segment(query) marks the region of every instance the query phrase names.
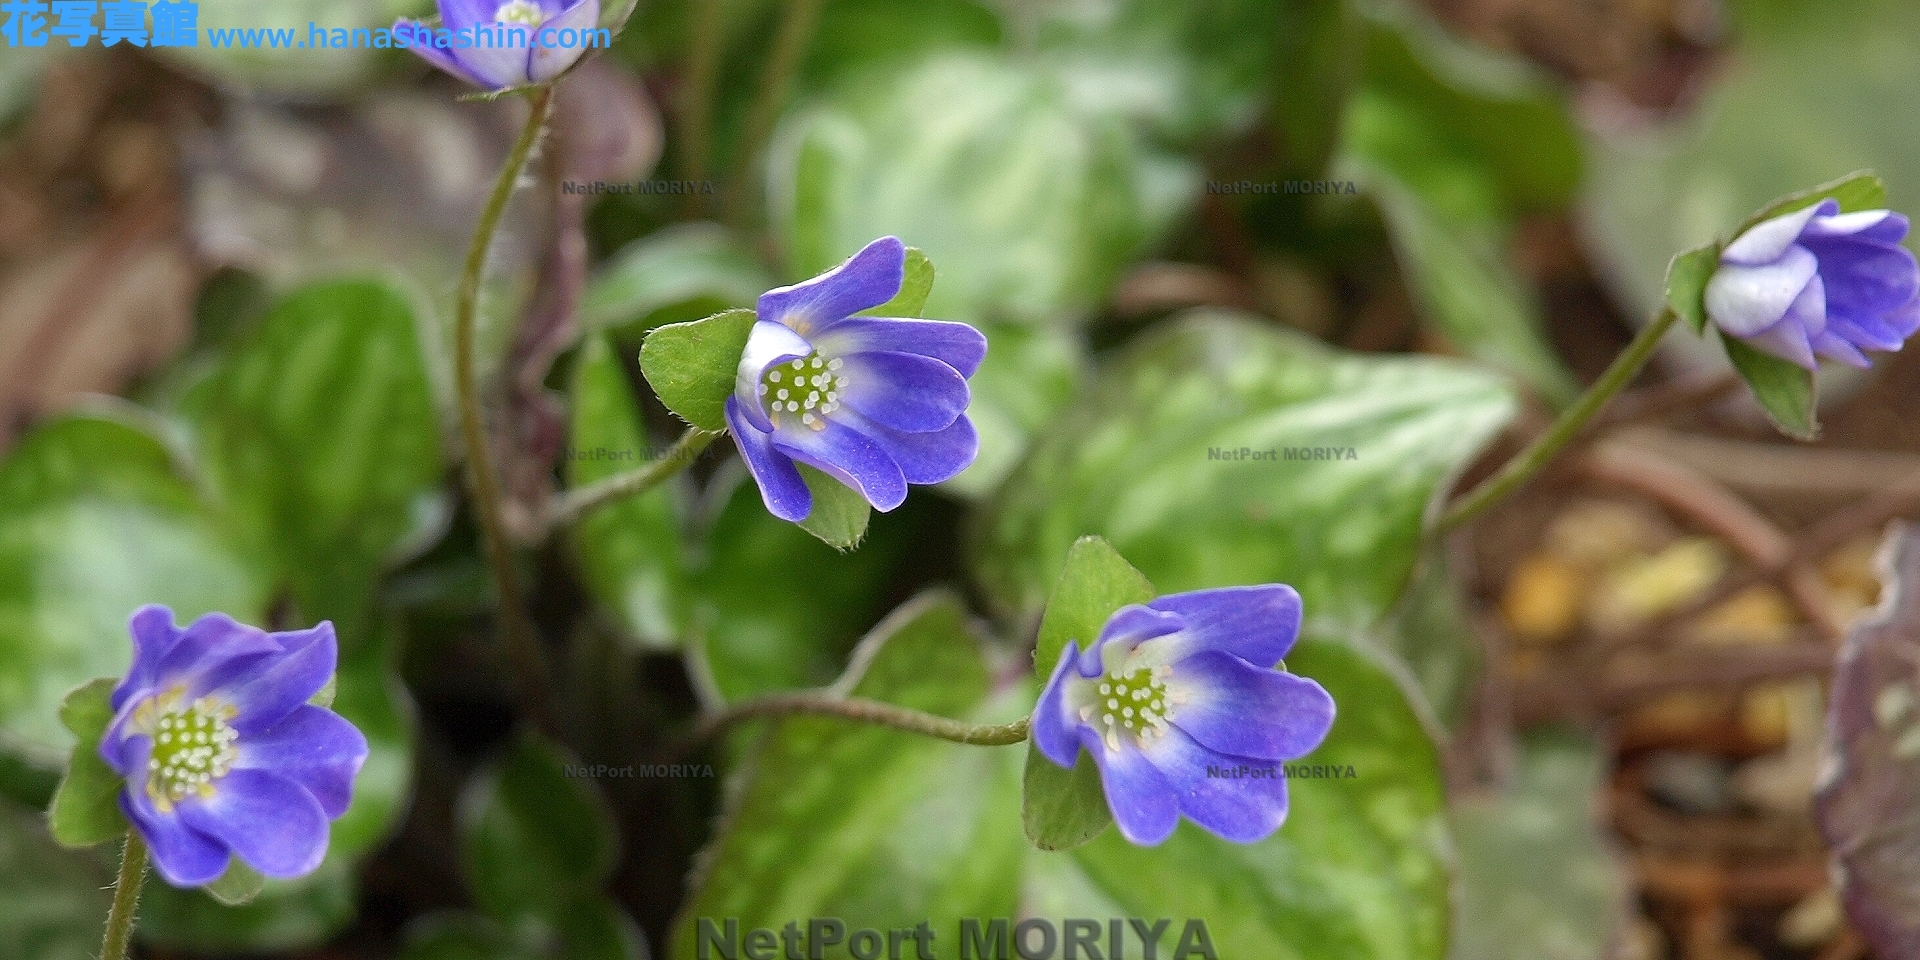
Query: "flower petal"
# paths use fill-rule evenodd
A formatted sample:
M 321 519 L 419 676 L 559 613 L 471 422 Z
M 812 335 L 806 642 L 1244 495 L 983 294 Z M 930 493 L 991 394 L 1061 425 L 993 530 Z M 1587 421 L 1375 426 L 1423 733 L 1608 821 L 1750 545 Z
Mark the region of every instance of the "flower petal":
M 1147 604 L 1154 609 L 1178 614 L 1186 620 L 1182 632 L 1155 641 L 1156 650 L 1152 652 L 1155 662 L 1174 663 L 1210 649 L 1230 654 L 1261 668 L 1280 663 L 1297 638 L 1302 618 L 1302 603 L 1296 590 L 1284 584 L 1260 585 L 1211 589 L 1163 596 Z
M 948 321 L 892 318 L 849 317 L 829 324 L 815 332 L 813 340 L 823 352 L 836 356 L 867 352 L 892 352 L 916 354 L 941 361 L 968 378 L 976 372 L 988 349 L 988 341 L 984 334 L 968 324 Z
M 281 650 L 281 644 L 264 631 L 238 622 L 223 613 L 211 613 L 197 619 L 185 629 L 156 666 L 154 687 L 165 688 L 181 685 L 198 686 L 206 678 L 221 672 L 236 662 Z
M 129 619 L 129 630 L 134 650 L 133 660 L 125 676 L 112 693 L 110 703 L 114 711 L 119 711 L 134 692 L 158 686 L 159 664 L 180 638 L 182 631 L 173 624 L 173 612 L 165 606 L 149 605 L 138 609 Z
M 1912 253 L 1900 246 L 1861 242 L 1845 238 L 1818 242 L 1807 246 L 1819 259 L 1819 273 L 1826 286 L 1829 312 L 1859 317 L 1880 316 L 1913 300 L 1920 292 L 1920 270 Z
M 1787 360 L 1809 370 L 1817 370 L 1818 362 L 1813 353 L 1810 335 L 1805 327 L 1788 319 L 1783 319 L 1771 327 L 1756 334 L 1740 338 L 1746 343 L 1764 352 Z
M 1838 213 L 1839 207 L 1836 201 L 1830 199 L 1756 224 L 1729 243 L 1721 252 L 1721 263 L 1751 266 L 1760 266 L 1775 263 L 1799 240 L 1803 232 L 1816 217 L 1831 217 Z
M 1223 754 L 1262 760 L 1293 760 L 1319 747 L 1331 728 L 1335 714 L 1335 702 L 1320 684 L 1308 678 L 1256 666 L 1224 652 L 1206 651 L 1177 662 L 1166 680 L 1168 692 L 1178 704 L 1170 712 L 1170 721 L 1205 747 Z
M 257 769 L 234 769 L 214 784 L 211 798 L 191 797 L 176 806 L 181 819 L 187 826 L 225 843 L 237 857 L 265 876 L 283 879 L 303 876 L 318 868 L 325 856 L 329 837 L 328 821 L 318 800 L 304 788 L 279 776 Z
M 739 399 L 744 417 L 763 432 L 771 432 L 774 428 L 765 411 L 765 404 L 761 397 L 761 379 L 772 365 L 805 357 L 816 351 L 813 345 L 783 325 L 759 320 L 753 327 L 736 370 L 734 397 Z
M 1065 687 L 1074 672 L 1069 668 L 1077 654 L 1077 642 L 1069 641 L 1037 703 L 1031 721 L 1030 735 L 1035 746 L 1043 755 L 1058 765 L 1070 769 L 1075 765 L 1081 748 L 1076 729 L 1079 725 L 1066 712 Z
M 1833 331 L 1829 330 L 1810 340 L 1812 348 L 1820 355 L 1860 369 L 1869 369 L 1873 363 L 1855 345 Z
M 175 814 L 158 812 L 144 788 L 144 777 L 138 782 L 130 782 L 117 797 L 122 811 L 147 842 L 154 867 L 170 885 L 183 888 L 203 885 L 217 879 L 227 868 L 230 857 L 226 846 L 214 838 L 189 826 Z M 136 770 L 145 771 L 152 743 L 147 741 L 135 764 Z
M 1082 744 L 1098 763 L 1109 808 L 1122 835 L 1136 845 L 1153 846 L 1163 842 L 1172 834 L 1178 823 L 1179 807 L 1174 791 L 1159 769 L 1129 741 L 1122 741 L 1118 748 L 1108 747 L 1092 729 L 1082 726 L 1079 731 Z
M 773 448 L 772 436 L 748 423 L 742 413 L 743 406 L 737 397 L 729 397 L 725 406 L 730 431 L 749 471 L 762 493 L 763 501 L 770 513 L 783 520 L 798 523 L 809 515 L 812 503 L 811 494 L 792 459 Z
M 490 25 L 496 21 L 501 0 L 438 0 L 437 5 L 442 25 L 454 33 L 477 24 Z
M 838 267 L 802 283 L 767 291 L 758 299 L 757 312 L 760 319 L 785 324 L 805 336 L 850 315 L 885 303 L 898 293 L 904 280 L 905 248 L 898 238 L 887 236 L 875 240 Z
M 527 70 L 530 81 L 538 83 L 551 80 L 576 62 L 587 50 L 588 41 L 584 40 L 571 48 L 545 45 L 539 42 L 532 44 Z M 539 36 L 553 37 L 546 30 L 559 30 L 591 31 L 598 23 L 600 8 L 598 0 L 583 0 L 572 5 L 558 15 L 541 24 Z
M 772 435 L 773 449 L 825 472 L 858 491 L 875 509 L 885 512 L 898 507 L 906 498 L 907 486 L 902 470 L 874 441 L 843 423 L 827 418 L 822 429 L 816 430 L 805 426 L 789 415 Z
M 1909 227 L 1909 221 L 1905 216 L 1886 209 L 1876 209 L 1813 218 L 1802 233 L 1802 243 L 1808 243 L 1818 238 L 1833 237 L 1849 237 L 1859 240 L 1890 244 L 1897 244 L 1905 237 Z
M 479 77 L 453 57 L 451 49 L 435 48 L 432 43 L 432 28 L 425 24 L 400 17 L 393 26 L 392 31 L 397 39 L 404 35 L 409 42 L 405 48 L 416 54 L 433 66 L 460 80 L 481 88 L 496 89 L 503 85 Z
M 233 725 L 244 737 L 277 724 L 320 691 L 335 674 L 338 652 L 337 641 L 332 623 L 325 621 L 307 630 L 283 632 L 270 635 L 282 645 L 278 652 L 229 664 L 202 682 L 206 685 L 195 693 L 214 693 L 239 709 Z
M 965 412 L 971 399 L 967 381 L 957 370 L 938 360 L 910 353 L 866 352 L 843 357 L 841 400 L 870 420 L 897 431 L 924 433 L 944 429 Z
M 300 786 L 315 796 L 328 819 L 336 819 L 344 814 L 350 802 L 354 780 L 369 755 L 367 738 L 351 723 L 329 710 L 303 704 L 274 726 L 240 739 L 234 769 L 257 769 L 275 774 Z
M 1756 267 L 1724 262 L 1710 278 L 1705 290 L 1704 301 L 1709 316 L 1718 327 L 1736 336 L 1752 336 L 1777 324 L 1817 274 L 1819 265 L 1813 253 L 1803 247 L 1792 247 L 1775 262 Z
M 912 433 L 889 429 L 848 410 L 835 412 L 834 416 L 877 443 L 900 468 L 907 483 L 924 485 L 941 483 L 961 473 L 977 459 L 979 448 L 977 432 L 968 417 L 962 415 L 946 428 L 932 432 Z
M 1282 826 L 1289 810 L 1287 782 L 1283 776 L 1271 776 L 1225 777 L 1209 776 L 1208 767 L 1233 769 L 1244 765 L 1244 758 L 1218 754 L 1175 728 L 1143 745 L 1142 753 L 1161 772 L 1175 794 L 1179 810 L 1198 825 L 1230 842 L 1251 843 L 1265 839 Z

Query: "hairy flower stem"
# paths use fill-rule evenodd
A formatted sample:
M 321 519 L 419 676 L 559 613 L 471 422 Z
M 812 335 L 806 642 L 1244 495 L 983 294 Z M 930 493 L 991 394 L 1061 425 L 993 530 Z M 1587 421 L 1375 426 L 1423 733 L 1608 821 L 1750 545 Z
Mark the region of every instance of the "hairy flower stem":
M 978 725 L 877 701 L 812 691 L 801 691 L 766 695 L 742 700 L 704 718 L 670 753 L 671 759 L 679 759 L 736 723 L 755 718 L 803 715 L 826 716 L 879 725 L 963 744 L 986 746 L 1009 745 L 1028 739 L 1029 718 L 1002 725 Z
M 124 960 L 128 953 L 140 894 L 148 867 L 147 846 L 138 831 L 129 829 L 125 842 L 122 861 L 107 922 L 101 960 Z
M 771 133 L 818 21 L 823 0 L 786 0 L 785 9 L 762 78 L 761 86 L 748 114 L 733 165 L 733 176 L 725 201 L 727 221 L 735 227 L 745 228 L 758 192 L 745 187 L 751 181 L 754 162 Z
M 692 181 L 704 181 L 709 175 L 712 129 L 712 115 L 723 36 L 723 0 L 693 0 L 691 19 L 691 37 L 688 47 L 685 88 L 681 104 L 682 150 L 681 159 L 685 177 Z M 700 217 L 708 215 L 706 197 L 700 190 L 692 190 L 686 197 L 689 216 Z
M 455 321 L 455 377 L 466 456 L 466 477 L 498 598 L 500 627 L 507 653 L 522 687 L 522 705 L 539 727 L 549 728 L 546 664 L 524 617 L 510 545 L 501 512 L 500 491 L 487 441 L 475 368 L 475 331 L 480 287 L 491 244 L 514 189 L 525 168 L 547 120 L 553 100 L 553 86 L 545 84 L 531 93 L 528 118 L 498 177 L 469 246 L 457 295 Z
M 624 498 L 646 492 L 685 468 L 720 434 L 704 432 L 691 427 L 660 459 L 633 470 L 610 476 L 556 498 L 547 512 L 545 527 L 550 530 L 577 522 L 590 512 Z
M 1526 483 L 1571 442 L 1608 401 L 1628 384 L 1645 364 L 1660 341 L 1679 318 L 1670 308 L 1663 308 L 1606 370 L 1597 382 L 1557 419 L 1546 432 L 1444 513 L 1434 529 L 1436 533 L 1450 531 L 1472 519 Z

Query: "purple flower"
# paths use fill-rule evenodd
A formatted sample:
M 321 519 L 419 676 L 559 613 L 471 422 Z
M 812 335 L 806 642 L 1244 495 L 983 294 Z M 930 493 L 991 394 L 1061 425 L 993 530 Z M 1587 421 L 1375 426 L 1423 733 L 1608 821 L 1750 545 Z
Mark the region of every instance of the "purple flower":
M 988 342 L 982 334 L 967 324 L 932 320 L 856 317 L 852 314 L 889 302 L 904 283 L 905 247 L 891 235 L 874 241 L 839 267 L 803 283 L 768 291 L 759 298 L 756 321 L 736 371 L 736 389 L 725 405 L 730 429 L 771 513 L 793 523 L 807 518 L 813 501 L 795 462 L 818 468 L 862 494 L 875 509 L 888 512 L 904 501 L 908 484 L 937 484 L 963 471 L 977 454 L 979 440 L 965 412 L 971 399 L 967 381 L 983 360 Z
M 1224 777 L 1219 773 L 1247 765 L 1271 772 L 1275 763 L 1301 757 L 1318 747 L 1332 726 L 1336 705 L 1317 682 L 1274 669 L 1298 636 L 1301 600 L 1290 586 L 1273 584 L 1178 593 L 1117 610 L 1084 653 L 1069 641 L 1036 706 L 1030 730 L 1036 748 L 1055 763 L 1071 769 L 1083 747 L 1099 766 L 1107 800 L 1121 833 L 1134 844 L 1156 845 L 1171 835 L 1181 814 L 1223 839 L 1249 844 L 1269 836 L 1283 824 L 1289 807 L 1286 780 L 1282 776 Z
M 1758 223 L 1727 245 L 1705 291 L 1706 312 L 1719 329 L 1760 350 L 1812 370 L 1818 368 L 1815 353 L 1862 369 L 1871 365 L 1862 349 L 1894 351 L 1920 327 L 1920 275 L 1914 256 L 1899 245 L 1909 229 L 1907 217 L 1882 209 L 1842 214 L 1835 200 L 1830 200 Z
M 493 90 L 546 82 L 567 69 L 591 46 L 601 42 L 596 30 L 600 14 L 599 0 L 437 0 L 441 23 L 438 29 L 402 18 L 392 28 L 399 46 L 407 46 L 441 70 L 477 86 Z
M 267 877 L 292 879 L 319 867 L 328 848 L 329 822 L 347 811 L 354 779 L 368 755 L 367 740 L 352 724 L 330 711 L 307 703 L 333 676 L 338 652 L 330 622 L 307 630 L 270 634 L 218 614 L 205 615 L 183 630 L 166 607 L 148 605 L 135 613 L 129 622 L 135 651 L 132 666 L 111 697 L 115 716 L 100 742 L 100 756 L 128 782 L 119 797 L 121 808 L 148 843 L 156 870 L 176 887 L 198 887 L 221 877 L 232 855 Z

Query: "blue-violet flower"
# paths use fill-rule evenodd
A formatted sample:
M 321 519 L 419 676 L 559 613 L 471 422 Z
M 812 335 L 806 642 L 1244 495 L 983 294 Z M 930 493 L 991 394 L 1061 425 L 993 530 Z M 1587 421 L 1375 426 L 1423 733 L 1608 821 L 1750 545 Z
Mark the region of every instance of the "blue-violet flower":
M 1829 200 L 1758 223 L 1727 244 L 1704 293 L 1707 315 L 1720 330 L 1760 350 L 1811 370 L 1817 368 L 1816 354 L 1861 368 L 1871 366 L 1862 350 L 1896 351 L 1920 326 L 1920 271 L 1912 254 L 1899 245 L 1910 227 L 1906 216 L 1882 209 L 1840 214 L 1837 201 Z
M 479 87 L 494 90 L 546 82 L 566 70 L 594 43 L 600 12 L 599 0 L 438 0 L 440 28 L 401 18 L 392 29 L 396 38 L 405 37 L 411 42 L 403 44 L 443 71 Z
M 267 877 L 290 878 L 313 872 L 325 858 L 331 821 L 347 811 L 354 780 L 368 755 L 367 739 L 347 720 L 309 702 L 334 676 L 338 645 L 330 622 L 304 631 L 268 633 L 215 613 L 203 616 L 182 630 L 166 607 L 148 606 L 134 613 L 130 625 L 134 649 L 133 665 L 111 696 L 115 715 L 100 744 L 100 756 L 127 782 L 119 797 L 121 808 L 148 843 L 157 872 L 176 887 L 202 886 L 222 876 L 232 855 Z
M 1121 833 L 1134 844 L 1155 845 L 1170 837 L 1181 815 L 1230 842 L 1252 843 L 1269 836 L 1284 823 L 1289 805 L 1285 776 L 1219 777 L 1222 768 L 1265 767 L 1306 755 L 1322 742 L 1334 722 L 1335 702 L 1317 682 L 1275 669 L 1296 639 L 1301 621 L 1301 601 L 1291 586 L 1272 584 L 1174 594 L 1117 610 L 1085 651 L 1069 641 L 1037 704 L 1030 732 L 1037 750 L 1060 766 L 1071 768 L 1083 747 L 1099 767 L 1108 803 Z
M 735 390 L 725 403 L 729 427 L 770 512 L 793 523 L 807 518 L 813 501 L 795 462 L 815 467 L 862 494 L 873 507 L 885 512 L 904 501 L 908 484 L 937 484 L 963 471 L 978 454 L 978 437 L 965 413 L 970 401 L 969 380 L 986 354 L 987 340 L 976 328 L 958 322 L 852 316 L 890 301 L 904 284 L 905 247 L 892 236 L 875 240 L 839 267 L 803 283 L 771 290 L 759 297 L 756 321 L 737 369 Z

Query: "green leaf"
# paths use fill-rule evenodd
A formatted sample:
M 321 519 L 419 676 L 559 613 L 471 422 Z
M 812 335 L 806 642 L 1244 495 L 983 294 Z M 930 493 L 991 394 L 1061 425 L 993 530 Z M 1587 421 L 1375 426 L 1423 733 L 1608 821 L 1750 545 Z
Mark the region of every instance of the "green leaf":
M 797 525 L 837 550 L 850 551 L 865 538 L 870 516 L 870 505 L 860 493 L 825 473 L 805 464 L 796 464 L 812 496 L 812 507 L 808 516 Z
M 951 943 L 960 916 L 1008 916 L 1015 907 L 1023 843 L 1013 825 L 1018 802 L 1017 751 L 960 745 L 833 718 L 794 718 L 778 722 L 752 757 L 694 880 L 693 891 L 673 928 L 671 956 L 692 960 L 699 919 L 737 918 L 742 929 L 837 916 L 847 927 L 907 927 L 929 920 L 941 942 Z M 1030 692 L 989 701 L 989 675 L 963 609 L 953 597 L 935 594 L 915 599 L 892 615 L 864 643 L 850 694 L 978 722 L 1002 722 L 1030 703 Z
M 1446 956 L 1449 911 L 1448 838 L 1438 752 L 1394 680 L 1364 654 L 1346 643 L 1307 637 L 1287 657 L 1290 668 L 1325 685 L 1340 709 L 1325 744 L 1297 764 L 1353 767 L 1351 778 L 1289 778 L 1290 816 L 1279 832 L 1259 843 L 1243 845 L 1221 840 L 1185 821 L 1161 847 L 1135 847 L 1113 830 L 1067 853 L 1030 852 L 1022 909 L 1027 916 L 1175 918 L 1159 950 L 1170 957 L 1186 917 L 1204 920 L 1219 957 L 1296 960 L 1441 960 Z
M 1705 288 L 1719 264 L 1721 246 L 1717 243 L 1676 254 L 1668 266 L 1665 290 L 1665 304 L 1691 326 L 1697 334 L 1705 335 L 1709 322 L 1704 303 Z
M 1239 583 L 1286 582 L 1301 591 L 1308 621 L 1354 631 L 1371 625 L 1402 594 L 1419 552 L 1428 505 L 1514 413 L 1514 397 L 1496 378 L 1453 361 L 1345 353 L 1257 321 L 1201 310 L 1139 338 L 1111 362 L 1086 395 L 1059 419 L 995 499 L 971 550 L 970 565 L 995 609 L 1021 621 L 1039 611 L 1076 538 L 1101 534 L 1164 594 Z
M 103 848 L 97 853 L 63 849 L 49 838 L 44 820 L 35 811 L 0 801 L 0 863 L 7 867 L 0 870 L 0 929 L 7 932 L 0 940 L 0 960 L 80 960 L 98 955 L 104 918 L 109 910 L 114 873 Z
M 1859 171 L 1821 185 L 1780 198 L 1749 217 L 1732 234 L 1736 237 L 1758 223 L 1812 206 L 1829 199 L 1836 200 L 1842 213 L 1887 208 L 1888 199 L 1886 187 L 1880 178 L 1870 171 Z
M 75 739 L 58 721 L 61 700 L 75 687 L 98 677 L 123 675 L 132 658 L 127 618 L 145 603 L 165 603 L 182 623 L 208 612 L 223 611 L 245 621 L 260 622 L 270 588 L 269 567 L 238 550 L 197 490 L 178 474 L 170 451 L 139 422 L 113 414 L 74 414 L 47 422 L 23 438 L 0 466 L 0 737 L 10 750 L 49 768 L 64 766 Z
M 684 479 L 675 476 L 642 495 L 631 496 L 587 514 L 572 528 L 572 538 L 587 586 L 599 602 L 615 613 L 629 635 L 646 648 L 676 648 L 685 633 L 688 617 L 687 574 L 680 520 L 687 492 Z M 604 334 L 588 337 L 576 362 L 573 381 L 570 456 L 565 465 L 568 487 L 576 490 L 606 477 L 640 468 L 655 453 L 624 370 Z
M 412 308 L 404 295 L 384 283 L 340 280 L 303 287 L 278 302 L 248 341 L 220 358 L 208 375 L 183 395 L 178 410 L 187 422 L 204 471 L 260 554 L 274 557 L 306 618 L 334 620 L 345 653 L 364 641 L 376 576 L 400 554 L 418 549 L 439 535 L 449 511 L 439 428 Z
M 1792 362 L 1760 351 L 1734 337 L 1723 334 L 1719 337 L 1728 358 L 1778 429 L 1797 440 L 1811 441 L 1818 435 L 1817 404 L 1814 374 Z
M 909 246 L 906 250 L 904 278 L 900 291 L 886 303 L 861 313 L 876 317 L 917 318 L 921 316 L 935 281 L 935 268 L 925 253 L 917 248 Z
M 590 332 L 633 326 L 651 330 L 670 311 L 689 321 L 728 309 L 753 307 L 760 293 L 776 285 L 766 269 L 723 228 L 709 223 L 685 223 L 657 231 L 623 248 L 601 267 L 584 290 L 580 310 L 583 326 Z
M 1402 663 L 1437 721 L 1446 731 L 1459 732 L 1467 720 L 1482 666 L 1482 641 L 1471 623 L 1462 590 L 1444 557 L 1444 551 L 1430 547 L 1403 599 L 1376 633 L 1381 647 Z
M 529 916 L 553 921 L 583 897 L 596 892 L 609 876 L 617 859 L 618 842 L 612 816 L 603 796 L 588 778 L 568 775 L 582 764 L 553 745 L 528 736 L 517 742 L 501 760 L 476 777 L 463 796 L 460 805 L 462 869 L 476 903 L 493 916 L 506 922 Z
M 450 911 L 421 917 L 408 927 L 405 944 L 399 954 L 400 960 L 541 960 L 543 953 L 537 943 L 530 943 L 503 924 L 477 914 L 461 911 Z
M 1157 596 L 1151 583 L 1104 539 L 1098 536 L 1084 536 L 1075 541 L 1068 551 L 1065 564 L 1050 594 L 1039 629 L 1034 662 L 1035 676 L 1044 682 L 1051 676 L 1068 641 L 1075 641 L 1083 652 L 1097 639 L 1110 616 L 1124 606 L 1147 603 Z
M 794 524 L 774 518 L 765 507 L 757 487 L 735 461 L 715 482 L 714 495 L 721 511 L 700 541 L 706 562 L 694 576 L 697 630 L 704 638 L 705 665 L 723 698 L 732 699 L 766 691 L 819 685 L 833 680 L 848 650 L 887 610 L 887 593 L 897 589 L 895 571 L 908 562 L 932 531 L 928 504 L 914 497 L 896 511 L 874 517 L 867 539 L 858 551 L 841 553 Z
M 259 896 L 265 886 L 265 877 L 235 857 L 221 878 L 203 888 L 207 895 L 224 906 L 235 907 L 249 903 Z
M 1566 730 L 1550 728 L 1524 734 L 1513 783 L 1503 791 L 1458 799 L 1451 817 L 1459 855 L 1459 912 L 1453 957 L 1459 960 L 1593 960 L 1605 956 L 1628 893 L 1619 859 L 1593 813 L 1593 798 L 1606 787 L 1604 750 L 1592 738 Z
M 756 318 L 752 310 L 730 310 L 701 320 L 658 327 L 647 335 L 641 354 L 641 370 L 661 401 L 678 416 L 694 426 L 710 432 L 726 431 L 725 400 L 733 393 L 736 371 Z
M 981 499 L 992 493 L 1018 464 L 1032 438 L 1047 426 L 1072 399 L 1087 366 L 1084 339 L 1064 329 L 982 321 L 976 326 L 989 338 L 989 352 L 970 382 L 972 397 L 968 413 L 979 437 L 979 449 L 973 465 L 941 486 L 942 491 L 970 499 Z
M 1524 213 L 1565 208 L 1580 180 L 1581 160 L 1576 127 L 1559 95 L 1512 60 L 1455 42 L 1424 16 L 1403 10 L 1399 17 L 1374 19 L 1369 28 L 1361 86 L 1348 107 L 1336 173 L 1357 178 L 1379 206 L 1424 321 L 1463 353 L 1523 379 L 1557 407 L 1572 402 L 1580 387 L 1545 340 L 1538 296 L 1509 262 L 1506 254 L 1515 218 Z
M 410 925 L 400 960 L 643 960 L 646 954 L 641 933 L 630 917 L 609 899 L 589 898 L 570 908 L 552 930 L 515 928 L 478 914 L 457 911 L 429 914 Z
M 69 764 L 49 811 L 50 828 L 56 841 L 67 847 L 86 847 L 124 837 L 129 825 L 118 804 L 118 794 L 127 782 L 109 768 L 98 752 L 100 740 L 115 714 L 109 700 L 118 680 L 103 677 L 80 686 L 67 695 L 60 708 L 61 723 L 77 738 Z
M 1072 849 L 1097 837 L 1113 820 L 1106 801 L 1099 770 L 1091 756 L 1083 748 L 1072 770 L 1064 769 L 1046 757 L 1029 742 L 1022 786 L 1022 818 L 1025 835 L 1038 849 L 1051 851 Z

